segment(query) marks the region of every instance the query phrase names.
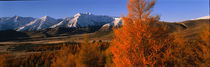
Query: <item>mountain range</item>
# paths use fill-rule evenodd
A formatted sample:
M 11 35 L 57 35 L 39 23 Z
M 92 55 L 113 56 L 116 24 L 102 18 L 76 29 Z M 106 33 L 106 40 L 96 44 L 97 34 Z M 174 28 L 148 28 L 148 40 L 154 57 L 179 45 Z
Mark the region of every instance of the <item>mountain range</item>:
M 55 19 L 51 17 L 47 16 L 41 17 L 42 18 L 24 17 L 18 16 L 8 17 L 4 17 L 0 18 L 0 41 L 23 40 L 40 38 L 53 37 L 59 37 L 84 34 L 90 34 L 91 32 L 91 37 L 99 37 L 112 38 L 113 33 L 112 28 L 113 27 L 118 27 L 122 25 L 123 25 L 122 19 L 120 18 L 113 17 L 101 15 L 96 15 L 89 13 L 79 13 L 71 17 L 67 17 L 59 19 Z M 169 22 L 159 21 L 167 25 L 170 32 L 173 32 L 179 29 L 188 30 L 192 30 L 199 29 L 205 25 L 209 25 L 209 17 L 208 16 L 204 17 L 198 18 L 192 20 L 188 20 L 186 21 L 173 23 Z
M 0 18 L 0 31 L 7 30 L 24 31 L 38 31 L 47 29 L 62 28 L 79 28 L 92 27 L 96 27 L 96 26 L 101 28 L 102 29 L 110 29 L 114 26 L 121 26 L 123 23 L 121 18 L 112 17 L 103 15 L 96 15 L 89 13 L 77 13 L 72 17 L 68 17 L 59 19 L 55 19 L 49 16 L 45 16 L 40 18 L 26 17 L 17 16 L 9 17 L 4 17 Z M 204 16 L 204 17 L 193 19 L 191 20 L 208 19 L 209 19 L 210 16 Z
M 62 28 L 60 27 L 69 28 L 81 28 L 95 26 L 108 26 L 106 25 L 113 26 L 118 26 L 122 24 L 120 20 L 122 19 L 113 17 L 101 15 L 96 15 L 89 13 L 78 13 L 72 17 L 68 17 L 60 19 L 55 19 L 49 16 L 45 16 L 40 18 L 26 17 L 17 16 L 9 17 L 4 17 L 0 18 L 0 31 L 7 30 L 25 31 L 34 31 L 43 30 L 51 28 Z

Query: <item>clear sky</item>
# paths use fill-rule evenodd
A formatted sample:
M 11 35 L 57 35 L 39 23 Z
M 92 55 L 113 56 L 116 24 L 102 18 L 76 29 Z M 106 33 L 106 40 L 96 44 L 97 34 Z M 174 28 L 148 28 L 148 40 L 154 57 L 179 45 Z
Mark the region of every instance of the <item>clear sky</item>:
M 126 5 L 127 0 L 40 0 L 38 1 L 0 1 L 0 17 L 11 16 L 15 16 L 33 17 L 38 18 L 44 16 L 50 16 L 56 18 L 70 17 L 77 13 L 81 12 L 82 13 L 86 12 L 90 12 L 97 15 L 107 15 L 115 17 L 118 17 L 122 15 L 122 14 L 126 15 L 127 13 L 127 9 Z M 157 2 L 153 10 L 153 14 L 162 16 L 161 17 L 161 20 L 164 21 L 169 21 L 173 22 L 178 21 L 182 21 L 196 18 L 209 15 L 209 0 L 157 0 Z

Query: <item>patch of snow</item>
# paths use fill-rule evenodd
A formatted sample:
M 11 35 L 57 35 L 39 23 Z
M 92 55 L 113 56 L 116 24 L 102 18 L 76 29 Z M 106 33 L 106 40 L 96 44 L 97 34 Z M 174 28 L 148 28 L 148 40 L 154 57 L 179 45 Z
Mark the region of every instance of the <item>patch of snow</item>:
M 203 16 L 205 17 L 195 18 L 197 19 L 193 19 L 191 20 L 195 20 L 206 19 L 210 19 L 210 16 Z
M 55 24 L 57 24 L 57 20 L 48 16 L 44 16 L 44 17 L 36 19 L 28 24 L 18 29 L 17 31 L 27 31 L 40 30 L 46 29 L 54 25 Z
M 102 26 L 103 27 L 109 27 L 116 26 L 117 27 L 122 25 L 123 23 L 122 24 L 122 19 L 120 18 L 114 18 L 114 21 L 110 22 L 112 23 L 108 23 Z
M 70 20 L 67 27 L 71 27 L 69 28 L 76 27 L 84 27 L 93 26 L 97 26 L 104 25 L 104 24 L 112 22 L 114 19 L 112 17 L 101 15 L 94 15 L 90 13 L 78 13 L 78 15 L 77 13 L 71 21 Z
M 59 23 L 52 26 L 49 28 L 54 28 L 63 27 L 67 27 L 68 22 L 73 18 L 69 17 L 67 18 L 63 18 L 63 20 L 59 22 Z
M 0 21 L 0 25 L 1 29 L 0 30 L 9 30 L 10 29 L 15 30 L 25 25 L 35 19 L 31 17 L 22 17 L 18 16 L 14 16 L 12 17 L 4 17 L 0 18 L 1 20 Z

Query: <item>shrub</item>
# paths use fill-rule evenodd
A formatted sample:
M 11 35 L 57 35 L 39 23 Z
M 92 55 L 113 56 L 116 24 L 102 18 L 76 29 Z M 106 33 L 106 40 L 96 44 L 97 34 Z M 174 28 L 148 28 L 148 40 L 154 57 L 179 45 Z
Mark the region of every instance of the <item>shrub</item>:
M 210 43 L 209 36 L 210 38 L 209 30 L 209 26 L 202 26 L 204 27 L 203 31 L 198 34 L 196 39 L 187 39 L 182 36 L 184 34 L 179 34 L 179 32 L 177 32 L 174 34 L 175 38 L 174 43 L 175 41 L 174 47 L 170 49 L 173 51 L 171 51 L 172 55 L 175 59 L 174 58 L 175 64 L 174 62 L 175 66 L 190 66 L 205 67 L 209 66 L 210 52 L 210 46 L 209 41 Z
M 52 62 L 51 63 L 52 57 L 53 59 L 55 55 L 54 52 L 43 52 L 39 53 L 35 53 L 27 56 L 20 61 L 22 61 L 20 65 L 17 66 L 30 67 L 41 67 L 39 66 L 44 67 L 50 67 L 50 65 Z
M 113 60 L 117 67 L 124 67 L 149 66 L 156 66 L 156 65 L 160 66 L 164 66 L 164 65 L 166 62 L 167 61 L 163 59 L 169 59 L 169 57 L 164 57 L 164 55 L 168 56 L 170 54 L 168 53 L 167 52 L 169 46 L 170 48 L 171 43 L 168 43 L 173 41 L 173 38 L 169 35 L 169 31 L 165 28 L 167 28 L 164 24 L 156 22 L 159 20 L 159 17 L 150 15 L 151 11 L 151 8 L 154 6 L 155 2 L 154 0 L 129 0 L 128 7 L 128 13 L 127 17 L 123 17 L 124 26 L 123 24 L 122 28 L 118 28 L 114 30 L 115 36 L 114 40 L 113 38 L 112 52 L 114 56 Z M 168 65 L 170 64 L 169 62 Z
M 54 67 L 59 67 L 57 66 L 62 67 L 101 67 L 105 66 L 106 60 L 105 62 L 106 55 L 105 57 L 105 52 L 104 52 L 108 47 L 108 43 L 98 42 L 93 43 L 89 43 L 87 35 L 84 39 L 83 43 L 78 45 L 79 44 L 68 44 L 67 46 L 63 46 L 63 47 L 59 52 L 58 50 L 58 55 L 54 59 L 52 65 Z
M 5 67 L 6 63 L 6 55 L 0 55 L 1 60 L 0 61 L 0 67 Z
M 100 50 L 100 44 L 94 43 L 95 44 L 90 44 L 87 38 L 86 36 L 86 38 L 81 46 L 80 53 L 79 51 L 78 58 L 78 63 L 79 67 L 82 66 L 92 67 L 96 67 L 100 66 L 100 63 L 98 62 L 102 56 L 100 55 L 103 55 Z
M 78 44 L 71 44 L 65 45 L 65 43 L 62 47 L 62 49 L 60 49 L 57 53 L 55 58 L 53 58 L 53 62 L 52 65 L 51 63 L 52 67 L 75 67 L 76 65 L 76 60 L 77 56 L 76 58 L 75 54 L 78 53 L 80 48 Z

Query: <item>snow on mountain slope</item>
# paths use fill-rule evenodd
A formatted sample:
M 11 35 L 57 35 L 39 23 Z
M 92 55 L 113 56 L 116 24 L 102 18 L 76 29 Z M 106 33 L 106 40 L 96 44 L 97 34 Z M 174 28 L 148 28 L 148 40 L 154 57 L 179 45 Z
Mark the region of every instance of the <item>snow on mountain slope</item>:
M 71 21 L 70 20 L 67 27 L 73 28 L 76 27 L 83 27 L 94 26 L 98 26 L 103 25 L 107 23 L 109 23 L 115 20 L 112 18 L 112 17 L 100 15 L 94 15 L 90 13 L 78 13 L 78 15 L 77 13 Z
M 123 23 L 122 24 L 122 19 L 120 18 L 114 18 L 115 20 L 113 22 L 105 24 L 106 25 L 103 25 L 101 29 L 111 29 L 114 25 L 114 27 L 118 27 L 122 25 Z
M 110 23 L 115 20 L 113 17 L 106 16 L 102 15 L 94 15 L 90 13 L 79 13 L 77 14 L 73 17 L 69 17 L 61 19 L 55 19 L 48 16 L 43 16 L 45 17 L 35 19 L 30 17 L 21 17 L 17 16 L 11 17 L 4 17 L 0 18 L 0 30 L 8 30 L 10 29 L 20 31 L 27 31 L 42 30 L 48 28 L 56 28 L 61 27 L 76 28 L 80 27 L 97 26 L 101 26 L 105 24 Z
M 14 16 L 12 17 L 4 17 L 0 18 L 0 30 L 9 30 L 10 29 L 15 30 L 25 25 L 35 19 L 31 17 L 22 17 L 18 16 Z
M 55 19 L 48 16 L 45 16 L 41 18 L 24 17 L 17 16 L 11 17 L 4 17 L 0 18 L 0 30 L 8 30 L 10 29 L 18 31 L 32 31 L 41 30 L 49 28 L 57 28 L 61 27 L 72 28 L 87 27 L 92 26 L 118 26 L 122 25 L 121 20 L 120 18 L 115 18 L 108 16 L 100 15 L 96 15 L 89 13 L 78 13 L 73 17 L 69 17 L 61 19 Z
M 203 16 L 205 17 L 195 18 L 197 19 L 193 19 L 191 20 L 195 20 L 206 19 L 210 19 L 210 16 Z
M 27 24 L 24 26 L 16 30 L 19 31 L 28 31 L 41 30 L 48 28 L 54 25 L 55 24 L 57 24 L 57 20 L 48 16 L 45 16 L 43 17 L 39 19 L 40 18 L 36 19 L 28 24 Z
M 114 26 L 119 26 L 123 25 L 122 20 L 121 18 L 115 18 L 107 16 L 101 15 L 96 15 L 89 13 L 79 13 L 75 15 L 73 16 L 75 17 L 69 17 L 61 19 L 55 19 L 48 16 L 43 16 L 45 17 L 34 19 L 36 18 L 28 17 L 22 17 L 18 16 L 8 17 L 4 17 L 0 18 L 0 31 L 3 30 L 12 30 L 23 31 L 42 30 L 48 28 L 56 28 L 60 27 L 75 28 L 81 27 L 96 26 L 102 26 L 102 28 L 110 28 Z M 210 16 L 205 16 L 203 17 L 202 17 L 194 19 L 192 20 L 206 19 L 210 19 Z
M 49 28 L 54 28 L 63 27 L 67 27 L 68 22 L 73 18 L 71 17 L 66 17 L 68 18 L 63 18 L 62 21 L 59 22 L 59 23 L 52 26 Z
M 102 26 L 118 26 L 122 25 L 122 19 L 120 18 L 113 18 L 116 20 L 112 21 L 114 22 L 108 23 Z

